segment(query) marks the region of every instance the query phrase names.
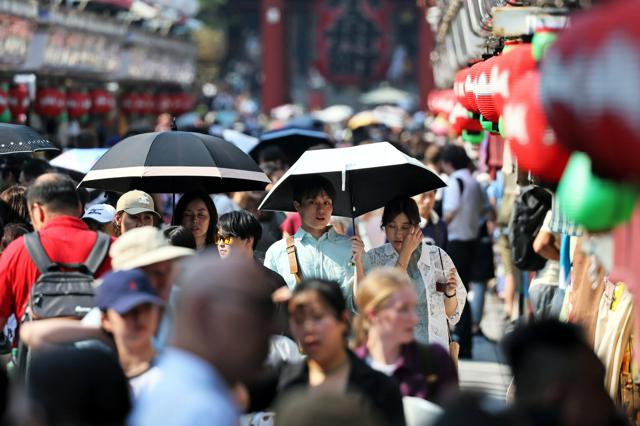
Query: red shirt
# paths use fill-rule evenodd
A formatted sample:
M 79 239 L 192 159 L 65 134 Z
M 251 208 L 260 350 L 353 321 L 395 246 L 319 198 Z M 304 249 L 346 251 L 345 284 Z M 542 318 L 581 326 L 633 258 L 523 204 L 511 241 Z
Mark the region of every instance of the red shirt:
M 24 243 L 24 238 L 20 237 L 11 243 L 0 256 L 0 317 L 8 318 L 11 314 L 15 314 L 19 323 L 23 316 L 32 285 L 41 274 L 29 255 Z M 48 256 L 53 262 L 74 263 L 83 263 L 88 256 L 97 238 L 96 232 L 90 230 L 81 219 L 70 216 L 59 216 L 49 221 L 40 231 L 41 242 Z M 111 261 L 108 255 L 98 270 L 96 276 L 99 276 L 111 269 Z

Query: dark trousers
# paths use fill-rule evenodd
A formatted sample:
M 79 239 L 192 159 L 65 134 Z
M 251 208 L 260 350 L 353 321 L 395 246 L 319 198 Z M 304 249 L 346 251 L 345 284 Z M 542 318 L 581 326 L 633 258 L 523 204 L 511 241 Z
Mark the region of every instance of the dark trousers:
M 474 256 L 475 240 L 469 241 L 449 240 L 447 247 L 447 252 L 451 258 L 466 289 L 469 290 L 469 284 L 471 280 L 471 273 Z M 460 320 L 457 324 L 454 332 L 458 337 L 458 342 L 460 346 L 459 358 L 464 359 L 468 359 L 472 357 L 472 323 L 471 308 L 469 303 L 465 303 Z

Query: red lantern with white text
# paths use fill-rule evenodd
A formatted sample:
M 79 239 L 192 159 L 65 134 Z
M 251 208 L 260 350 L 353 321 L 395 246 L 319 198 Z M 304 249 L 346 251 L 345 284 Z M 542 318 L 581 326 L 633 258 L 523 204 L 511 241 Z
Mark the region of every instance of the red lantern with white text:
M 66 97 L 64 93 L 54 88 L 39 88 L 36 94 L 36 98 L 34 108 L 37 114 L 45 118 L 56 118 L 66 109 Z
M 470 70 L 469 68 L 465 68 L 458 71 L 455 77 L 453 90 L 458 102 L 468 111 L 470 107 L 466 97 L 465 82 Z
M 90 96 L 85 93 L 78 91 L 70 91 L 66 97 L 66 103 L 67 111 L 69 118 L 81 118 L 90 111 L 91 107 L 91 100 Z
M 512 46 L 502 54 L 496 58 L 492 64 L 490 71 L 490 80 L 493 91 L 493 101 L 496 114 L 501 115 L 505 103 L 509 98 L 514 86 L 523 75 L 536 69 L 536 64 L 533 55 L 531 44 L 518 44 Z
M 513 154 L 517 157 L 519 166 L 550 182 L 559 182 L 571 153 L 559 143 L 555 133 L 549 126 L 540 99 L 540 74 L 536 71 L 532 71 L 523 76 L 514 87 L 513 92 L 503 109 L 503 122 L 506 138 L 509 142 Z
M 479 113 L 479 110 L 477 106 L 475 93 L 477 82 L 478 75 L 480 68 L 481 62 L 479 62 L 470 67 L 470 70 L 465 80 L 465 96 L 467 100 L 467 108 L 470 112 L 475 113 Z
M 456 103 L 449 116 L 450 130 L 453 136 L 460 136 L 463 131 L 474 133 L 482 132 L 483 128 L 479 120 L 470 117 L 470 113 L 463 107 L 461 103 Z
M 18 117 L 27 113 L 30 103 L 28 89 L 25 84 L 17 84 L 10 87 L 8 94 L 8 107 L 13 117 Z
M 541 94 L 551 127 L 556 131 L 562 143 L 571 149 L 587 153 L 591 159 L 594 173 L 603 178 L 640 183 L 640 130 L 639 126 L 640 92 L 640 1 L 612 1 L 593 8 L 581 16 L 572 17 L 571 25 L 561 33 L 542 61 Z
M 171 113 L 172 99 L 171 95 L 165 93 L 155 94 L 155 114 Z
M 476 104 L 480 112 L 485 119 L 494 123 L 497 123 L 499 119 L 499 115 L 496 108 L 493 94 L 494 90 L 490 79 L 493 66 L 497 59 L 497 57 L 492 57 L 480 64 L 475 90 L 476 100 Z
M 154 98 L 152 94 L 148 93 L 140 93 L 138 97 L 140 108 L 140 114 L 145 115 L 154 113 Z
M 138 114 L 137 105 L 138 107 L 137 100 L 137 96 L 133 93 L 127 93 L 121 96 L 120 103 L 120 107 L 123 112 L 128 115 L 133 115 Z
M 115 106 L 115 101 L 113 96 L 108 90 L 102 89 L 94 89 L 90 91 L 89 95 L 91 99 L 91 106 L 90 113 L 96 115 L 101 115 L 109 113 Z

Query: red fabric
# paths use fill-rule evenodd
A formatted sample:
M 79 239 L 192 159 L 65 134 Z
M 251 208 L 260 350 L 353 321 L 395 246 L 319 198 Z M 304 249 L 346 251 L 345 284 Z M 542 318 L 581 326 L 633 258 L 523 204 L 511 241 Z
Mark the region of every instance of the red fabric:
M 286 233 L 290 235 L 294 235 L 302 225 L 301 216 L 297 213 L 287 213 L 286 218 L 280 226 L 281 231 Z
M 8 318 L 14 312 L 18 320 L 23 316 L 30 292 L 31 287 L 40 274 L 36 266 L 31 259 L 24 244 L 24 238 L 20 237 L 9 245 L 0 257 L 0 317 Z M 89 229 L 81 219 L 69 216 L 60 216 L 49 221 L 40 232 L 41 240 L 45 250 L 52 261 L 68 263 L 83 263 L 88 256 L 97 238 L 97 234 Z M 108 255 L 95 276 L 100 276 L 111 269 L 111 261 Z

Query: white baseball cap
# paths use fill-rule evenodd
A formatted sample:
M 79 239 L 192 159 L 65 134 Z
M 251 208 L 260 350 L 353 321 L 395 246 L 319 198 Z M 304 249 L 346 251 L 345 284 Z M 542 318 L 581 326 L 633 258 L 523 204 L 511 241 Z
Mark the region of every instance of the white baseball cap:
M 113 221 L 116 211 L 114 207 L 108 204 L 97 204 L 92 206 L 91 206 L 86 209 L 82 219 L 91 219 L 102 224 L 109 223 Z

